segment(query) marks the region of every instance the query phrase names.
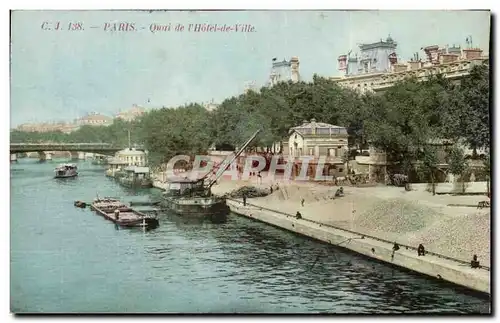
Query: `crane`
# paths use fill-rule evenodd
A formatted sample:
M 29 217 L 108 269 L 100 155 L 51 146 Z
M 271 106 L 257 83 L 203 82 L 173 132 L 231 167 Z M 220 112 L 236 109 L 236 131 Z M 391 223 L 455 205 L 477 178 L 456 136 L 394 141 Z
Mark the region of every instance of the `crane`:
M 208 184 L 206 185 L 206 189 L 209 190 L 217 181 L 223 174 L 227 169 L 241 154 L 250 144 L 256 137 L 261 130 L 262 129 L 259 129 L 248 139 L 234 155 L 232 154 L 228 155 L 222 162 L 219 167 L 219 168 L 216 173 L 214 178 L 209 180 Z M 208 172 L 202 179 L 204 180 L 213 172 Z M 231 157 L 232 155 L 232 158 L 228 158 Z

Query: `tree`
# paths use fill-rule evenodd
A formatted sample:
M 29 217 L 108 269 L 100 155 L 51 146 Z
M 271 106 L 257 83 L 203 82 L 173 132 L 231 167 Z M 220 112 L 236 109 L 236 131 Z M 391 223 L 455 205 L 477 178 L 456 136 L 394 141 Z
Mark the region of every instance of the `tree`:
M 349 150 L 348 150 L 344 152 L 342 156 L 342 163 L 345 165 L 346 169 L 346 174 L 350 175 L 349 174 L 349 161 L 350 159 L 349 154 Z
M 489 80 L 489 67 L 485 65 L 474 66 L 467 77 L 462 80 L 460 87 L 460 91 L 462 95 L 463 103 L 465 106 L 459 128 L 455 131 L 461 132 L 474 150 L 477 148 L 490 148 L 490 107 L 489 103 L 490 99 L 489 95 L 490 91 Z
M 488 150 L 485 156 L 483 163 L 484 168 L 487 182 L 487 190 L 488 198 L 490 195 L 490 183 L 491 169 L 490 154 L 489 150 Z
M 448 161 L 449 167 L 449 171 L 453 174 L 460 177 L 460 181 L 462 184 L 462 193 L 466 192 L 465 191 L 465 177 L 468 167 L 468 163 L 466 159 L 465 160 L 465 155 L 463 149 L 456 146 L 451 149 Z
M 436 172 L 442 171 L 438 167 L 439 162 L 436 149 L 434 146 L 426 145 L 420 152 L 418 157 L 420 161 L 417 168 L 417 172 L 421 175 L 428 181 L 430 181 L 432 188 L 432 192 L 434 196 L 436 193 Z

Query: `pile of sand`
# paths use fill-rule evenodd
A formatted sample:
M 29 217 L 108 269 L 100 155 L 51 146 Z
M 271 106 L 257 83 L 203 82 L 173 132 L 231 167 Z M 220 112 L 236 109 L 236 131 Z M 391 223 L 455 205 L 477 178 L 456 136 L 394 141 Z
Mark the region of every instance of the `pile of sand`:
M 427 226 L 443 214 L 438 210 L 420 204 L 416 201 L 409 201 L 405 199 L 397 198 L 386 200 L 381 200 L 374 204 L 372 208 L 361 213 L 356 216 L 355 226 L 362 228 L 366 231 L 405 233 L 420 230 Z
M 406 242 L 413 245 L 421 243 L 429 250 L 466 260 L 470 260 L 475 253 L 478 257 L 482 264 L 490 265 L 490 215 L 488 211 L 478 211 L 470 214 L 462 214 L 454 216 L 446 216 L 439 219 L 426 228 L 412 234 L 407 237 Z
M 243 196 L 247 196 L 245 197 L 250 198 L 263 197 L 269 195 L 270 191 L 265 189 L 253 186 L 243 186 L 229 193 L 223 195 L 226 197 L 237 198 L 243 198 Z

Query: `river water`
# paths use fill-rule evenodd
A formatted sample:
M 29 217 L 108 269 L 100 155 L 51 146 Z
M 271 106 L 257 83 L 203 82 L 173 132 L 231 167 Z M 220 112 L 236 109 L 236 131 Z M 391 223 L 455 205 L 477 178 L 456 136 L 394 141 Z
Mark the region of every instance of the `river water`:
M 489 313 L 490 301 L 461 289 L 399 270 L 267 225 L 233 215 L 223 224 L 201 223 L 166 214 L 160 215 L 160 227 L 150 231 L 117 229 L 114 224 L 91 212 L 73 207 L 74 200 L 90 201 L 97 195 L 119 197 L 126 201 L 148 200 L 150 194 L 159 194 L 156 190 L 130 191 L 104 176 L 104 168 L 85 161 L 78 162 L 80 176 L 74 179 L 58 180 L 52 178 L 57 161 L 41 163 L 34 159 L 21 159 L 11 166 L 11 311 L 19 313 L 288 313 Z

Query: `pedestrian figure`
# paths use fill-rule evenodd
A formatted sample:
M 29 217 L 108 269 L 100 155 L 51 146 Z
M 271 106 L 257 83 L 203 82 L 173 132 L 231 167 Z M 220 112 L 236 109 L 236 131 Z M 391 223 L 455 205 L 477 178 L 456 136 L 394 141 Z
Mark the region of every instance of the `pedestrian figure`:
M 480 268 L 480 264 L 478 260 L 477 259 L 477 255 L 474 255 L 472 260 L 471 261 L 471 268 Z
M 270 194 L 274 193 L 273 192 L 273 188 L 271 184 L 270 189 Z
M 302 218 L 301 214 L 298 210 L 296 214 L 296 219 L 302 219 Z
M 303 198 L 302 197 L 301 204 L 303 207 L 304 205 L 305 200 Z
M 417 250 L 418 256 L 425 256 L 425 249 L 423 245 L 421 244 L 420 243 Z
M 395 252 L 399 250 L 400 248 L 399 246 L 395 241 L 392 249 L 391 262 L 394 258 Z
M 243 205 L 246 206 L 246 195 L 243 195 Z

